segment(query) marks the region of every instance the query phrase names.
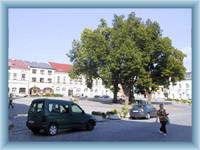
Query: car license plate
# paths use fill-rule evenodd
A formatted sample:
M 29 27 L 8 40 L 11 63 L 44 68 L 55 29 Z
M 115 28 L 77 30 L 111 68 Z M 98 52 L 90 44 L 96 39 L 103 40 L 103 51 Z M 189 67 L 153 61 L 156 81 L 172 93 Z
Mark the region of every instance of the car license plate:
M 28 122 L 31 123 L 31 124 L 35 122 L 31 120 Z
M 133 110 L 133 112 L 138 112 L 138 110 Z

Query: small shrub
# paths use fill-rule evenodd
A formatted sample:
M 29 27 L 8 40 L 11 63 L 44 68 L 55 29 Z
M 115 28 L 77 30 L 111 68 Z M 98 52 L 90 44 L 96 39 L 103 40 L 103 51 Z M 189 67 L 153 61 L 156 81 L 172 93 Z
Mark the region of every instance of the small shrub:
M 124 105 L 122 108 L 120 115 L 123 119 L 124 118 L 128 115 L 129 110 L 128 105 Z
M 52 94 L 53 97 L 63 97 L 63 95 L 61 94 Z
M 106 113 L 107 115 L 111 115 L 118 114 L 118 111 L 115 109 L 111 110 L 113 111 L 107 111 Z
M 49 97 L 53 96 L 51 95 L 53 94 L 47 93 L 45 94 L 44 95 L 44 96 Z
M 101 117 L 106 118 L 106 113 L 102 112 L 98 112 L 94 111 L 93 110 L 92 115 L 103 116 Z

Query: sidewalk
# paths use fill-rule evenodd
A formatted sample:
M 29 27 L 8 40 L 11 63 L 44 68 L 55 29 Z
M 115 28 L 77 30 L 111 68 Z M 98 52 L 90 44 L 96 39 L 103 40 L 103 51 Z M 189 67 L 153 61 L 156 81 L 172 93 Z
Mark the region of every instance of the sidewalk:
M 8 124 L 9 130 L 14 127 L 13 118 L 13 113 L 12 109 L 13 111 L 12 107 L 11 110 L 9 107 L 9 120 Z
M 13 121 L 9 119 L 9 130 L 14 127 Z

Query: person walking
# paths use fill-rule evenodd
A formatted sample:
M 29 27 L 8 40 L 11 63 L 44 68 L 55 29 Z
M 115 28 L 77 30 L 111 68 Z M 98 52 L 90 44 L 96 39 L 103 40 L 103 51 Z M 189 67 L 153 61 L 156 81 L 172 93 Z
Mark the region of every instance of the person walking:
M 13 96 L 11 92 L 9 99 L 9 108 L 12 107 L 10 108 L 14 108 L 13 103 Z
M 167 115 L 165 108 L 164 110 L 164 106 L 163 103 L 159 105 L 159 110 L 157 111 L 157 115 L 156 122 L 158 122 L 158 117 L 161 125 L 160 129 L 160 133 L 163 133 L 163 135 L 167 135 L 167 131 L 166 126 L 168 122 L 168 113 Z

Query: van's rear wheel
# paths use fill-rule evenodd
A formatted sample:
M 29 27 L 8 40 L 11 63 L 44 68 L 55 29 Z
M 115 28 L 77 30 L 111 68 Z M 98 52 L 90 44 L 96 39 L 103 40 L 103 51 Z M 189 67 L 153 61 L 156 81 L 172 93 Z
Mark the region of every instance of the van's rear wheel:
M 48 130 L 48 134 L 52 136 L 56 135 L 58 131 L 58 129 L 56 125 L 54 124 L 50 124 Z
M 30 130 L 34 133 L 32 134 L 39 134 L 40 133 L 40 129 L 32 129 Z
M 90 120 L 87 124 L 86 128 L 89 132 L 90 131 L 94 129 L 94 123 L 91 121 Z

